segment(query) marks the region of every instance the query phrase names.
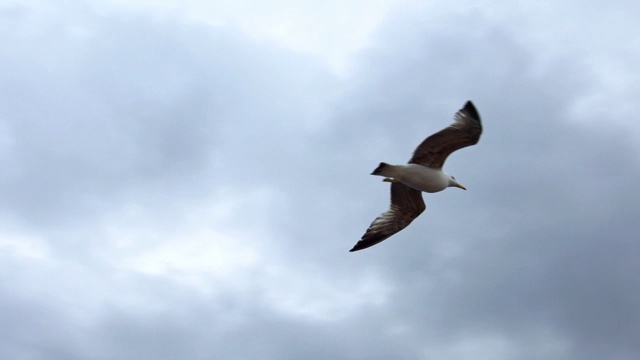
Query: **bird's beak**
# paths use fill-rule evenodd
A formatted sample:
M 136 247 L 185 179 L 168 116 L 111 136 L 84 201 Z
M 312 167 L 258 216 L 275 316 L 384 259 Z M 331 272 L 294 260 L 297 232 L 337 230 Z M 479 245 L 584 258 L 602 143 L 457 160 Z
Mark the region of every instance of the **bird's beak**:
M 464 186 L 458 183 L 457 182 L 456 186 L 464 190 L 467 190 Z

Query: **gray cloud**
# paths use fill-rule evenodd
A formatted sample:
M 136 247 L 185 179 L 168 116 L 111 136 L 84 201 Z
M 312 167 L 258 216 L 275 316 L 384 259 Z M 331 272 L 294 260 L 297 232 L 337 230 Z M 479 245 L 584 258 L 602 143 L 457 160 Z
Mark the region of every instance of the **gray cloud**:
M 105 15 L 79 10 L 59 16 L 34 32 L 29 8 L 13 8 L 2 13 L 25 30 L 1 35 L 9 50 L 0 60 L 4 69 L 0 114 L 2 179 L 2 222 L 42 241 L 48 259 L 28 259 L 4 252 L 0 279 L 3 325 L 0 353 L 6 358 L 92 359 L 137 358 L 269 358 L 414 359 L 418 358 L 629 359 L 639 353 L 637 255 L 638 196 L 631 183 L 640 175 L 633 135 L 606 124 L 588 126 L 572 112 L 589 95 L 601 90 L 596 69 L 572 62 L 575 53 L 542 61 L 535 46 L 507 23 L 465 14 L 444 18 L 437 33 L 416 16 L 397 12 L 378 30 L 375 47 L 358 54 L 348 81 L 336 79 L 320 60 L 251 40 L 232 29 L 180 24 L 172 19 L 154 20 L 143 16 Z M 442 128 L 466 99 L 473 99 L 482 114 L 486 130 L 478 146 L 455 153 L 445 167 L 470 189 L 425 196 L 428 210 L 406 230 L 372 249 L 354 255 L 347 252 L 373 218 L 388 206 L 388 186 L 368 175 L 379 161 L 404 162 L 425 135 Z M 261 250 L 258 266 L 222 277 L 232 285 L 204 276 L 203 290 L 178 280 L 182 269 L 148 275 L 124 266 L 132 251 L 149 253 L 188 227 L 204 206 L 223 202 L 220 194 L 238 198 L 241 211 L 216 224 L 217 230 L 263 230 L 236 241 Z M 109 232 L 121 217 L 132 222 L 132 248 L 121 248 L 122 235 Z M 357 290 L 371 277 L 380 281 L 360 300 Z M 327 318 L 293 309 L 301 304 Z M 254 188 L 267 190 L 271 198 L 260 199 Z

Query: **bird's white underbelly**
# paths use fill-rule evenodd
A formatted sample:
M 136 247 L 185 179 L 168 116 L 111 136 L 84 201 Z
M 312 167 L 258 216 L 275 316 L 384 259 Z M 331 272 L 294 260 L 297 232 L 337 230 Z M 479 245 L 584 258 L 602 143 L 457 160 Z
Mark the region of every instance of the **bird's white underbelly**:
M 436 170 L 419 164 L 409 164 L 401 166 L 400 176 L 397 177 L 401 182 L 417 190 L 432 193 L 441 191 L 448 187 L 449 183 L 449 176 L 440 170 Z

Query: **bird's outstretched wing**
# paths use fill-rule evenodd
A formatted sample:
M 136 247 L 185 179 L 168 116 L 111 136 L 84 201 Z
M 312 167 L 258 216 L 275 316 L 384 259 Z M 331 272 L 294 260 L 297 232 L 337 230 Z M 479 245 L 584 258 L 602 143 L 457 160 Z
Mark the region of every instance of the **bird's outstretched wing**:
M 352 252 L 367 248 L 379 243 L 405 228 L 424 211 L 426 207 L 420 191 L 411 188 L 399 182 L 391 183 L 391 204 L 389 209 L 374 220 L 361 238 L 350 251 Z
M 452 124 L 446 128 L 428 137 L 418 146 L 409 162 L 419 164 L 436 169 L 441 169 L 447 157 L 456 150 L 476 144 L 479 140 L 482 130 L 482 126 L 479 114 L 471 101 L 467 101 L 463 108 L 456 113 Z

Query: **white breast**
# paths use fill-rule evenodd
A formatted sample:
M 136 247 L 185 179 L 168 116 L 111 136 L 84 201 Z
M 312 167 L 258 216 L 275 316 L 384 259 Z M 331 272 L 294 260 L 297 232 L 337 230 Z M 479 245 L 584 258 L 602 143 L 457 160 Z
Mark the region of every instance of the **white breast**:
M 433 169 L 419 164 L 398 165 L 400 172 L 396 178 L 406 185 L 418 190 L 431 193 L 441 191 L 448 187 L 449 183 L 449 176 L 440 170 Z

